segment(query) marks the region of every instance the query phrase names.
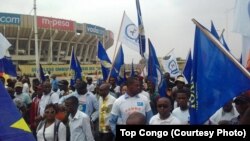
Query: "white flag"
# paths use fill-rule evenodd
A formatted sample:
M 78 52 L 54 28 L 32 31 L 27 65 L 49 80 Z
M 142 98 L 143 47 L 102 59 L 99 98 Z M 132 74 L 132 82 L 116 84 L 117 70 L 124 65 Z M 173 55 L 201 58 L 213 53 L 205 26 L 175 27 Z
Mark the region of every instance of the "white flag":
M 237 0 L 236 5 L 236 7 L 234 15 L 235 16 L 234 18 L 233 31 L 241 34 L 244 36 L 250 36 L 250 0 Z
M 122 44 L 138 52 L 140 52 L 139 47 L 139 43 L 138 36 L 139 32 L 138 28 L 130 19 L 126 14 L 125 11 L 123 17 L 123 18 L 121 26 L 120 31 L 119 41 L 123 43 Z
M 0 59 L 1 59 L 5 56 L 6 52 L 6 51 L 11 45 L 7 39 L 1 34 L 3 33 L 0 33 Z
M 250 0 L 237 0 L 236 4 L 235 15 L 234 20 L 233 31 L 241 34 L 242 36 L 242 65 L 248 69 L 249 71 L 250 67 L 250 61 L 249 63 L 250 55 Z
M 177 61 L 173 51 L 172 50 L 169 54 L 164 57 L 163 58 L 162 63 L 163 69 L 167 72 L 169 72 L 171 77 L 175 77 L 176 78 L 179 74 L 180 76 L 180 73 Z
M 250 70 L 250 36 L 243 36 L 242 39 L 243 40 L 242 43 L 242 64 L 249 72 Z

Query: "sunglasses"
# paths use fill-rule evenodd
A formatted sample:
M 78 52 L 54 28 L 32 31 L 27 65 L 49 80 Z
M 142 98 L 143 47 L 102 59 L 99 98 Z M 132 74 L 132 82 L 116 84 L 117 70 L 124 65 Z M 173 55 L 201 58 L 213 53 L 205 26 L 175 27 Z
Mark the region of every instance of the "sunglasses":
M 168 108 L 168 106 L 166 105 L 157 105 L 158 108 Z
M 234 102 L 236 105 L 240 105 L 247 104 L 247 102 L 239 100 L 238 100 Z
M 55 111 L 45 111 L 46 114 L 55 114 Z

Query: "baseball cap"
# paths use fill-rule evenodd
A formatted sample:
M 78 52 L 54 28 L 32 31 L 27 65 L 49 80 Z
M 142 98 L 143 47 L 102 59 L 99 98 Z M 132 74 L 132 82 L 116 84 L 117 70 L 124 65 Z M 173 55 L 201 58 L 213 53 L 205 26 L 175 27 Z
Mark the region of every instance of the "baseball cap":
M 181 82 L 185 84 L 185 80 L 184 77 L 181 76 L 179 77 L 175 80 L 175 84 L 177 82 Z
M 21 87 L 22 89 L 23 85 L 22 82 L 16 82 L 15 87 L 16 88 L 17 87 Z

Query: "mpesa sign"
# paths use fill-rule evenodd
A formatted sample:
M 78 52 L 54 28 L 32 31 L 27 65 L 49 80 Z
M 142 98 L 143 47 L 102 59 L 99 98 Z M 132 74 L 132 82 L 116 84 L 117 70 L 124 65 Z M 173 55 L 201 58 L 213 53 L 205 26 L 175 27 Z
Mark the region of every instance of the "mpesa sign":
M 38 28 L 49 28 L 54 29 L 65 30 L 69 30 L 73 31 L 74 29 L 74 23 L 73 21 L 58 19 L 53 18 L 43 17 L 38 16 L 37 18 L 37 22 Z

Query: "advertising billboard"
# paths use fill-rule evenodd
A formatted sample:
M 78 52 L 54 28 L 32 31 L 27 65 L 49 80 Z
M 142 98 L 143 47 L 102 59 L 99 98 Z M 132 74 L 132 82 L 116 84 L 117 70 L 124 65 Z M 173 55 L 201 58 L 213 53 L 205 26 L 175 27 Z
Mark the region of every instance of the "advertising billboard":
M 45 17 L 38 16 L 37 18 L 37 22 L 38 28 L 47 28 L 51 29 L 49 28 L 53 29 L 66 30 L 74 31 L 75 29 L 75 22 L 73 21 L 68 20 L 60 19 Z
M 18 14 L 3 13 L 0 13 L 0 24 L 11 24 L 20 25 L 21 21 L 20 15 Z
M 104 28 L 89 24 L 86 24 L 86 29 L 87 33 L 95 34 L 99 36 L 103 36 L 105 32 L 105 29 Z

